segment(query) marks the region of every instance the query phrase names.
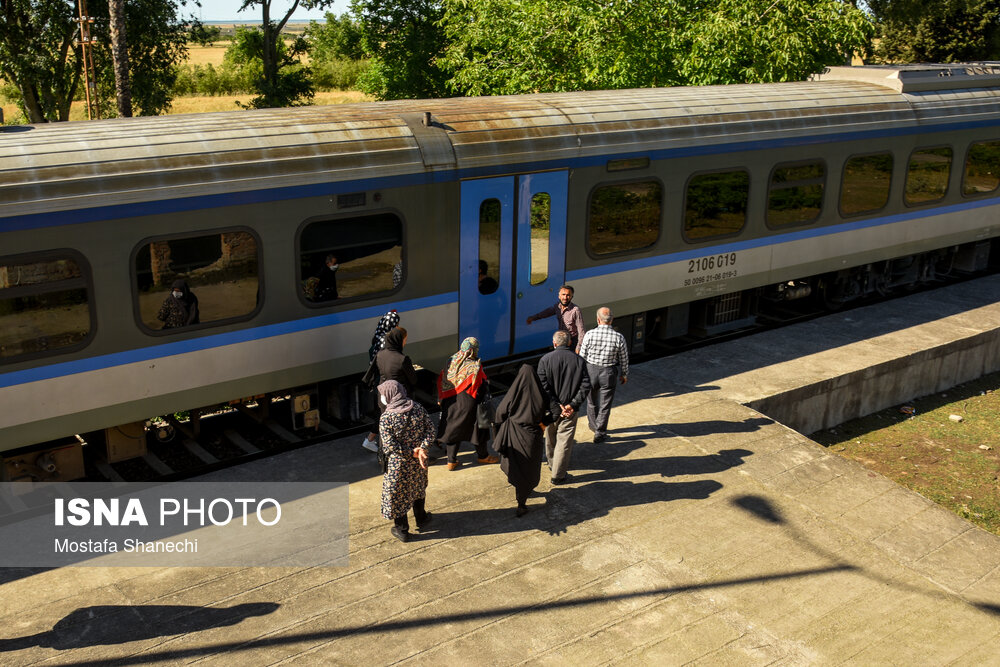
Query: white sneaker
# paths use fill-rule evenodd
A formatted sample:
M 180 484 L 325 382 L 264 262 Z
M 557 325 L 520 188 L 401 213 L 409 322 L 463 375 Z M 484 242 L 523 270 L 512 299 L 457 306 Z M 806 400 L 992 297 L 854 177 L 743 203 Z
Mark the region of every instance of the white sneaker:
M 369 440 L 367 436 L 364 436 L 362 447 L 372 452 L 378 452 L 378 445 L 376 441 Z

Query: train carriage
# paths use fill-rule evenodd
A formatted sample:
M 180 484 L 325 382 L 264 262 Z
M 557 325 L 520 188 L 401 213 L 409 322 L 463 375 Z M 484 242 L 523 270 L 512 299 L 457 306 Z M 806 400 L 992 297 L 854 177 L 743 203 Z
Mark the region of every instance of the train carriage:
M 1000 68 L 988 65 L 834 68 L 808 82 L 413 101 L 5 127 L 0 134 L 0 447 L 22 470 L 53 449 L 52 441 L 78 433 L 113 429 L 160 415 L 311 386 L 320 413 L 341 410 L 343 391 L 366 366 L 372 326 L 389 307 L 402 311 L 412 358 L 436 369 L 467 335 L 480 337 L 484 358 L 498 360 L 544 348 L 551 334 L 544 322 L 526 325 L 526 317 L 553 303 L 560 284 L 571 282 L 589 323 L 597 306 L 611 305 L 635 350 L 651 341 L 719 332 L 754 321 L 760 301 L 818 296 L 830 304 L 931 280 L 952 271 L 977 271 L 996 260 L 996 210 L 1000 168 Z M 158 313 L 176 278 L 185 279 L 199 299 L 200 323 L 165 330 Z M 331 255 L 338 261 L 336 298 L 316 292 L 317 276 Z M 480 260 L 499 287 L 488 295 L 477 289 Z M 36 464 L 29 477 L 58 479 L 71 473 Z

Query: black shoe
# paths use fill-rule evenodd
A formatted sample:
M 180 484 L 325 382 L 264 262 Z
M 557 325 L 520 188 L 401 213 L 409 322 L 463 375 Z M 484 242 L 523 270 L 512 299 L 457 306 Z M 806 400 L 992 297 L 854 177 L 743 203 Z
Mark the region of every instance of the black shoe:
M 607 435 L 602 433 L 595 433 L 593 437 L 593 443 L 596 444 L 607 440 Z
M 528 513 L 529 510 L 527 506 L 518 506 L 515 513 L 515 517 L 521 517 Z
M 391 528 L 391 534 L 399 540 L 404 543 L 409 540 L 410 535 L 407 529 L 402 529 L 396 525 Z
M 426 511 L 422 519 L 416 519 L 416 525 L 418 530 L 422 530 L 432 519 L 432 514 Z
M 567 483 L 570 475 L 566 475 L 566 476 L 558 478 L 551 478 L 550 482 L 554 485 L 561 485 Z

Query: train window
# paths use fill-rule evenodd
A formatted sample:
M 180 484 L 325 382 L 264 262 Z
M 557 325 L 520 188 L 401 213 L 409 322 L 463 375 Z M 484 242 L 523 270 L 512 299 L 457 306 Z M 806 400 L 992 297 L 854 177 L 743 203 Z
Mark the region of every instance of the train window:
M 141 325 L 150 331 L 183 329 L 197 324 L 229 322 L 250 316 L 257 307 L 259 292 L 258 270 L 259 264 L 259 243 L 249 231 L 232 230 L 195 236 L 158 238 L 144 241 L 134 253 L 134 278 L 138 303 L 138 314 Z
M 742 170 L 708 173 L 693 176 L 687 184 L 685 202 L 685 222 L 684 233 L 687 240 L 698 241 L 710 238 L 737 234 L 743 227 L 746 220 L 749 190 L 749 172 Z
M 93 321 L 89 296 L 89 280 L 84 272 L 85 262 L 70 251 L 0 259 L 0 363 L 15 361 L 47 354 L 66 352 L 84 346 L 91 336 Z
M 982 195 L 996 191 L 1000 183 L 1000 141 L 974 142 L 969 149 L 966 161 L 963 182 L 963 194 L 969 196 Z
M 767 224 L 771 226 L 787 226 L 812 222 L 818 217 L 821 211 L 825 181 L 825 164 L 818 161 L 776 167 L 772 173 L 768 197 Z
M 602 186 L 595 189 L 591 195 L 589 211 L 589 247 L 592 253 L 600 255 L 635 250 L 652 246 L 658 240 L 662 207 L 662 185 L 657 181 L 637 182 Z
M 548 275 L 549 237 L 550 228 L 551 198 L 548 193 L 537 193 L 532 197 L 530 219 L 531 252 L 530 257 L 530 285 L 537 285 L 546 281 Z
M 931 203 L 941 199 L 946 195 L 952 159 L 952 149 L 947 146 L 938 148 L 920 149 L 915 151 L 911 154 L 908 167 L 905 191 L 905 202 L 910 205 Z
M 402 281 L 405 272 L 402 260 L 402 221 L 392 212 L 372 215 L 311 222 L 302 228 L 299 238 L 300 279 L 303 286 L 303 295 L 307 303 L 321 305 L 393 291 Z
M 482 202 L 480 209 L 479 240 L 479 261 L 478 288 L 481 294 L 491 294 L 497 291 L 499 276 L 501 205 L 498 199 L 492 198 Z
M 861 215 L 882 209 L 888 202 L 890 191 L 893 163 L 893 156 L 889 153 L 878 153 L 852 157 L 847 160 L 844 167 L 840 197 L 840 213 L 845 216 Z

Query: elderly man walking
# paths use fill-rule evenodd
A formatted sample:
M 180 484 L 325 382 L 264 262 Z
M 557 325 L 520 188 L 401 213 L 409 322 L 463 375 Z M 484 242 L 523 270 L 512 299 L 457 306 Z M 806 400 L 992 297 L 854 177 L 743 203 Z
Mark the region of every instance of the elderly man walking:
M 591 388 L 587 399 L 589 428 L 594 432 L 593 443 L 605 441 L 611 406 L 616 388 L 616 381 L 625 384 L 628 378 L 629 364 L 627 347 L 624 336 L 612 328 L 613 315 L 609 307 L 602 307 L 597 310 L 597 327 L 586 332 L 580 347 L 579 355 L 586 361 Z
M 538 364 L 537 373 L 550 404 L 550 410 L 555 420 L 545 429 L 545 447 L 553 484 L 563 484 L 567 478 L 567 470 L 575 440 L 575 434 L 579 409 L 590 391 L 590 381 L 585 361 L 572 350 L 572 340 L 569 332 L 560 330 L 553 334 L 553 351 L 543 356 Z

